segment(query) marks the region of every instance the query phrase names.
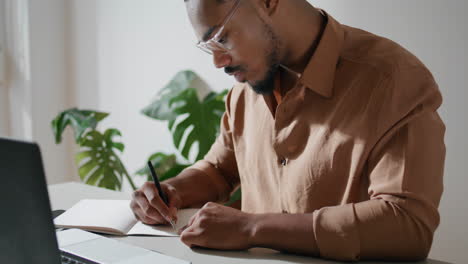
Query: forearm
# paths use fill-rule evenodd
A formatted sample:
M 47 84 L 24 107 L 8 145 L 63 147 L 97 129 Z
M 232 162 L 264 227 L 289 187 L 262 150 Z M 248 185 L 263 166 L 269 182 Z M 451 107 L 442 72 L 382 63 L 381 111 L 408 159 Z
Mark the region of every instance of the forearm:
M 310 255 L 318 255 L 318 250 L 316 244 L 313 228 L 313 214 L 258 214 L 252 216 L 253 222 L 250 241 L 252 247 L 262 247 L 269 248 L 281 251 Z
M 422 213 L 428 218 L 437 218 L 419 206 L 416 202 L 406 200 L 404 209 L 393 203 L 380 200 L 373 200 L 354 204 L 349 204 L 341 206 L 329 207 L 307 214 L 264 214 L 252 215 L 250 230 L 250 247 L 264 247 L 287 252 L 317 256 L 338 260 L 353 261 L 360 259 L 384 259 L 407 260 L 420 260 L 426 257 L 431 245 L 434 226 L 431 228 L 427 228 L 428 223 L 424 224 L 418 221 L 418 213 Z
M 220 188 L 226 185 L 221 178 L 210 177 L 200 170 L 194 169 L 187 169 L 174 178 L 169 179 L 163 182 L 173 186 L 177 191 L 180 196 L 182 203 L 181 208 L 194 207 L 200 207 L 210 201 L 218 201 L 220 196 Z

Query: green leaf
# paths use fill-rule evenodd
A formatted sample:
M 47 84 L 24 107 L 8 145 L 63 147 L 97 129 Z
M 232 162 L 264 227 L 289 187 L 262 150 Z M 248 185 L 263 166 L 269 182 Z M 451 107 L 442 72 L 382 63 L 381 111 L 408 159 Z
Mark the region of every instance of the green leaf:
M 104 170 L 104 167 L 99 167 L 87 178 L 86 183 L 86 184 L 91 185 L 96 185 L 96 184 L 99 179 L 99 178 L 102 174 Z
M 99 122 L 106 118 L 109 114 L 110 113 L 99 112 L 88 110 L 81 110 L 81 112 L 85 115 L 93 115 L 97 122 Z
M 122 143 L 112 141 L 114 136 L 119 136 L 122 134 L 116 129 L 108 129 L 102 134 L 95 130 L 91 130 L 83 136 L 81 147 L 82 145 L 81 151 L 77 153 L 75 159 L 79 168 L 79 173 L 80 177 L 85 183 L 102 187 L 114 190 L 120 190 L 122 185 L 123 178 L 127 177 L 129 180 L 129 176 L 119 157 L 117 156 L 116 151 L 122 151 L 124 147 Z
M 161 152 L 158 152 L 151 155 L 148 159 L 148 161 L 151 161 L 159 178 L 160 181 L 176 176 L 181 171 L 185 168 L 189 166 L 189 165 L 180 164 L 178 163 L 174 154 L 169 155 Z M 149 169 L 146 162 L 144 166 L 135 173 L 141 176 L 145 176 L 148 181 L 152 181 L 152 177 Z
M 235 192 L 231 194 L 229 201 L 224 204 L 227 206 L 228 206 L 239 200 L 241 200 L 241 196 L 242 196 L 241 192 L 241 188 L 239 187 L 234 191 Z
M 200 160 L 209 150 L 219 133 L 219 126 L 221 117 L 225 110 L 224 101 L 224 97 L 227 91 L 224 91 L 218 94 L 213 92 L 206 96 L 204 100 L 200 102 L 197 96 L 195 89 L 191 88 L 185 90 L 178 95 L 171 99 L 171 105 L 178 105 L 174 108 L 174 112 L 179 116 L 183 116 L 174 124 L 169 124 L 172 129 L 173 141 L 175 146 L 181 153 L 183 157 L 189 160 L 189 153 L 196 143 L 198 144 L 198 149 L 195 160 Z M 185 134 L 186 138 L 185 143 L 182 139 Z
M 91 156 L 93 152 L 91 151 L 84 151 L 77 153 L 75 156 L 75 163 L 78 164 L 79 164 L 84 160 L 91 157 Z
M 228 91 L 226 90 L 220 93 L 210 92 L 202 101 L 198 98 L 197 91 L 193 86 L 195 80 L 199 79 L 198 75 L 191 71 L 181 71 L 157 94 L 156 99 L 152 101 L 150 105 L 146 107 L 142 110 L 143 114 L 158 120 L 169 120 L 168 127 L 172 134 L 174 145 L 185 159 L 189 160 L 189 154 L 198 144 L 198 150 L 195 154 L 195 161 L 201 159 L 208 151 L 219 133 L 220 119 L 225 110 L 224 99 Z
M 173 120 L 178 116 L 173 110 L 174 106 L 171 105 L 171 99 L 178 95 L 181 92 L 191 87 L 194 80 L 195 80 L 199 77 L 192 71 L 187 70 L 177 73 L 176 76 L 167 85 L 158 92 L 155 99 L 146 107 L 142 111 L 142 113 L 147 116 L 159 120 Z
M 98 122 L 102 120 L 108 116 L 108 113 L 99 112 L 88 110 L 80 110 L 76 108 L 72 108 L 62 112 L 51 122 L 52 128 L 54 135 L 56 144 L 61 143 L 63 133 L 67 126 L 71 126 L 74 132 L 75 140 L 78 145 L 83 138 L 83 136 L 87 130 L 94 130 L 96 127 Z

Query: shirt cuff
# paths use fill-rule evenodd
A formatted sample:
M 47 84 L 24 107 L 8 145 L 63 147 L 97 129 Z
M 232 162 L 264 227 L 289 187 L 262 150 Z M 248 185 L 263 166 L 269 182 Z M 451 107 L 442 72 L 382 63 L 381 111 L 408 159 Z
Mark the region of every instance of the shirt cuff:
M 355 261 L 359 260 L 360 247 L 358 230 L 356 230 L 357 224 L 357 219 L 355 215 L 353 204 L 346 204 L 346 205 L 331 207 L 325 207 L 319 210 L 314 211 L 313 216 L 315 238 L 321 257 L 326 258 L 345 261 Z

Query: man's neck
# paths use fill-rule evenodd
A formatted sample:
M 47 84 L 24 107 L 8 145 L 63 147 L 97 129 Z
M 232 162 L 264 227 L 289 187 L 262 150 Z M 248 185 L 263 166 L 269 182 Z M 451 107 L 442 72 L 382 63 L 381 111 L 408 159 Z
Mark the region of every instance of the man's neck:
M 295 9 L 298 13 L 295 19 L 290 22 L 287 26 L 290 30 L 287 31 L 285 38 L 287 41 L 286 45 L 285 60 L 282 61 L 283 64 L 295 72 L 302 73 L 307 65 L 310 59 L 314 53 L 317 47 L 326 24 L 326 17 L 322 15 L 323 14 L 305 1 L 305 6 Z

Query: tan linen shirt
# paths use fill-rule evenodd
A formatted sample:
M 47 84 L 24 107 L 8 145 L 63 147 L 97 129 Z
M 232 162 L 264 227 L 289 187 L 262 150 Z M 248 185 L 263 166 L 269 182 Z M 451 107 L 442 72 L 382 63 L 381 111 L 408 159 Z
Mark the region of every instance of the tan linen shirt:
M 220 135 L 205 158 L 189 168 L 201 171 L 208 177 L 225 179 L 217 186 L 221 201 L 227 198 L 230 192 L 240 184 L 242 191 L 242 210 L 251 213 L 313 213 L 312 225 L 314 232 L 310 244 L 321 257 L 343 260 L 372 259 L 418 259 L 426 257 L 431 247 L 433 234 L 439 223 L 438 207 L 443 189 L 442 181 L 445 155 L 444 135 L 445 127 L 436 111 L 443 101 L 437 85 L 428 69 L 412 54 L 394 42 L 359 29 L 340 24 L 326 12 L 328 20 L 317 48 L 296 86 L 287 92 L 275 110 L 274 97 L 258 95 L 246 84 L 236 84 L 227 96 L 225 113 L 222 119 Z

